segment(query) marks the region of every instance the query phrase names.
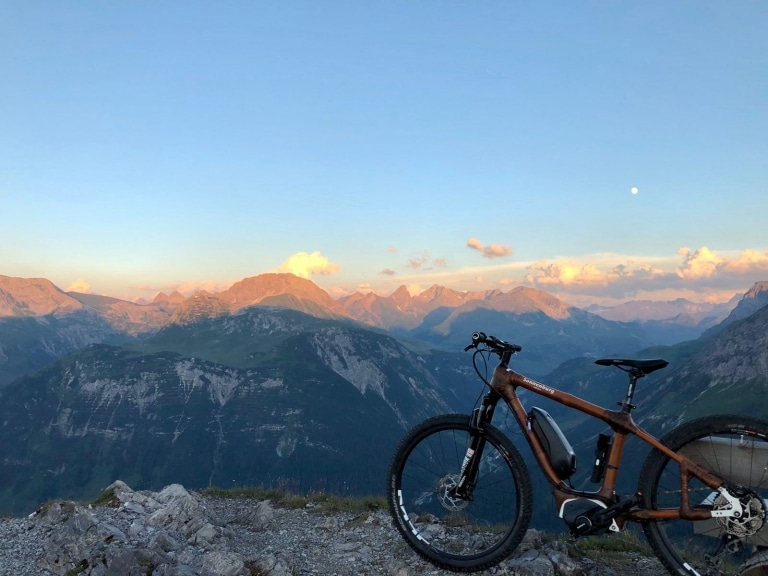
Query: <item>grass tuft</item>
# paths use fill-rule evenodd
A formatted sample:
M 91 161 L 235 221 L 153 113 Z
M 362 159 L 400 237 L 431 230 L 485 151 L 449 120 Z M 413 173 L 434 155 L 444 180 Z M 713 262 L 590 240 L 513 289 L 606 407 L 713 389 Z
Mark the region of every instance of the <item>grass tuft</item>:
M 281 489 L 269 489 L 254 487 L 224 489 L 216 487 L 202 489 L 202 494 L 208 497 L 257 500 L 259 501 L 270 500 L 273 506 L 290 509 L 310 508 L 317 512 L 326 513 L 342 512 L 359 514 L 365 512 L 371 512 L 387 508 L 385 497 L 374 496 L 354 497 L 344 497 L 321 493 L 311 493 L 307 495 L 297 495 Z
M 120 506 L 120 501 L 117 497 L 115 493 L 114 489 L 110 490 L 104 490 L 100 496 L 92 503 L 93 506 L 98 507 L 107 507 L 116 508 Z
M 580 538 L 574 543 L 574 547 L 581 552 L 588 555 L 591 552 L 605 552 L 628 553 L 632 552 L 641 554 L 645 556 L 652 556 L 653 553 L 646 541 L 631 531 L 625 530 L 620 533 L 601 536 L 592 536 Z

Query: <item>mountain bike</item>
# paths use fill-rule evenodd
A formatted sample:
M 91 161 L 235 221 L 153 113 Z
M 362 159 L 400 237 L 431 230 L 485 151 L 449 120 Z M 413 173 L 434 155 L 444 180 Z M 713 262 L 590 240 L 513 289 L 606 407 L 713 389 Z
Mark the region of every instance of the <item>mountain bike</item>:
M 639 523 L 654 553 L 671 574 L 693 576 L 728 576 L 740 574 L 757 561 L 768 564 L 768 528 L 768 422 L 746 416 L 716 415 L 683 423 L 658 440 L 634 422 L 631 415 L 637 380 L 669 365 L 664 359 L 597 359 L 597 365 L 616 367 L 628 373 L 628 387 L 618 410 L 609 410 L 510 370 L 509 361 L 522 347 L 476 331 L 465 351 L 474 349 L 473 367 L 488 390 L 471 415 L 440 415 L 418 424 L 402 439 L 393 456 L 387 475 L 387 497 L 394 524 L 407 542 L 421 556 L 437 566 L 456 572 L 475 572 L 494 566 L 511 554 L 523 538 L 532 516 L 532 480 L 519 450 L 492 421 L 498 402 L 504 399 L 552 490 L 556 511 L 574 537 L 623 531 L 629 521 Z M 542 408 L 525 409 L 517 393 L 519 387 L 606 422 L 612 433 L 597 435 L 591 481 L 600 486 L 594 491 L 577 490 L 570 481 L 576 470 L 576 454 L 554 419 Z M 619 497 L 615 488 L 627 436 L 634 435 L 652 448 L 640 471 L 636 494 Z M 492 354 L 500 358 L 489 382 L 477 363 L 481 357 L 487 367 Z

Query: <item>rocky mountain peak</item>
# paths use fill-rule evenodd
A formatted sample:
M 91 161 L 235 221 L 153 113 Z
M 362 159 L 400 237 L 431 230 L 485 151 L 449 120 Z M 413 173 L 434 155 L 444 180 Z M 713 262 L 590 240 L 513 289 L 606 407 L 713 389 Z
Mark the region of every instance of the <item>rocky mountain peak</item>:
M 423 303 L 428 303 L 439 306 L 456 306 L 465 300 L 465 294 L 461 292 L 439 285 L 434 285 L 413 298 L 413 299 Z
M 332 299 L 330 295 L 311 281 L 288 273 L 268 273 L 243 279 L 222 292 L 213 294 L 205 291 L 198 292 L 192 297 L 182 301 L 170 320 L 171 323 L 189 324 L 204 318 L 211 318 L 234 313 L 249 307 L 259 305 L 294 309 L 317 317 L 336 318 L 346 318 L 347 315 L 341 305 Z
M 273 296 L 291 295 L 301 300 L 307 300 L 338 313 L 344 315 L 338 304 L 323 290 L 311 281 L 288 273 L 268 273 L 244 279 L 234 284 L 227 290 L 218 294 L 219 298 L 230 305 L 232 310 L 236 310 L 261 303 L 266 299 Z
M 169 296 L 163 292 L 158 293 L 153 300 L 153 303 L 158 304 L 179 304 L 185 300 L 186 300 L 185 296 L 175 289 Z
M 221 300 L 218 296 L 203 290 L 197 293 L 193 296 L 183 301 L 173 313 L 169 319 L 169 323 L 176 324 L 191 324 L 206 318 L 211 318 L 225 315 L 230 313 L 230 309 L 227 303 Z
M 754 284 L 744 295 L 722 324 L 726 325 L 737 320 L 743 319 L 753 314 L 762 308 L 768 305 L 768 281 L 759 281 Z
M 517 313 L 524 313 L 541 311 L 551 318 L 562 319 L 569 318 L 571 314 L 569 313 L 570 306 L 549 293 L 528 287 L 521 286 L 513 289 L 496 297 L 492 301 L 494 307 L 500 310 Z
M 389 298 L 393 303 L 401 309 L 405 309 L 411 302 L 412 298 L 406 286 L 402 285 L 390 295 Z
M 745 294 L 743 298 L 746 299 L 763 299 L 768 300 L 768 281 L 759 281 L 754 284 Z
M 0 317 L 17 317 L 44 316 L 52 313 L 69 312 L 82 309 L 82 304 L 75 299 L 65 293 L 48 280 L 43 278 L 19 278 L 0 275 Z

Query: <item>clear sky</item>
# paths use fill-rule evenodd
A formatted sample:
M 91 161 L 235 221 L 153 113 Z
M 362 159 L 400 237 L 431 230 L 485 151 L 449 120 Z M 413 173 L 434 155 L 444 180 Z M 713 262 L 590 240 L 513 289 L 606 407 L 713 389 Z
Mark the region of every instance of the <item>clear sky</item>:
M 366 289 L 385 295 L 404 284 L 414 292 L 438 283 L 461 291 L 531 285 L 576 304 L 646 298 L 724 299 L 768 277 L 768 8 L 766 1 L 449 1 L 75 1 L 0 1 L 0 275 L 48 278 L 60 287 L 130 299 L 151 298 L 159 291 L 220 290 L 241 279 L 270 271 L 290 271 L 310 278 L 334 296 Z

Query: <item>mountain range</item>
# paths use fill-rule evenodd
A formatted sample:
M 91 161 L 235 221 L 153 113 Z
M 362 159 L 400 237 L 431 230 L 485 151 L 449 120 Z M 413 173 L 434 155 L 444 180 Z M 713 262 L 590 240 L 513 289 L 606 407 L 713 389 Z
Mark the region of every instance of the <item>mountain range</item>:
M 660 336 L 649 335 L 648 324 L 643 326 L 641 308 L 635 307 L 635 321 L 627 306 L 618 312 L 602 309 L 596 314 L 570 306 L 545 292 L 523 287 L 504 292 L 496 290 L 463 293 L 436 285 L 414 297 L 402 286 L 388 297 L 359 293 L 335 300 L 311 281 L 288 274 L 264 274 L 245 279 L 218 293 L 200 292 L 187 298 L 177 292 L 167 295 L 160 292 L 151 303 L 138 304 L 104 296 L 63 291 L 45 279 L 26 279 L 0 276 L 0 388 L 15 379 L 89 343 L 119 343 L 144 338 L 168 324 L 194 323 L 200 319 L 232 314 L 251 306 L 276 306 L 300 311 L 316 317 L 351 320 L 398 335 L 424 340 L 457 351 L 464 346 L 466 335 L 481 325 L 512 338 L 530 342 L 525 369 L 534 374 L 544 374 L 569 357 L 637 349 L 655 343 L 669 343 L 698 336 L 711 322 L 688 326 L 680 315 L 669 317 L 670 312 L 692 304 L 679 303 L 678 308 L 657 302 L 657 309 L 667 308 L 666 316 L 642 308 L 649 322 L 662 322 L 666 328 Z M 615 316 L 621 321 L 608 322 Z
M 670 301 L 655 301 L 645 300 L 631 301 L 612 307 L 604 307 L 597 305 L 588 306 L 586 309 L 608 320 L 637 323 L 652 341 L 661 344 L 671 344 L 696 338 L 708 329 L 722 322 L 743 297 L 737 294 L 729 302 L 717 303 L 697 303 L 681 298 Z
M 759 282 L 732 308 L 731 321 L 697 339 L 665 347 L 650 339 L 639 323 L 614 320 L 567 305 L 548 293 L 521 287 L 514 290 L 461 293 L 437 286 L 413 298 L 403 287 L 387 298 L 358 294 L 336 301 L 310 281 L 287 274 L 268 274 L 245 279 L 221 293 L 159 294 L 152 303 L 140 305 L 102 296 L 64 292 L 46 280 L 0 277 L 0 425 L 0 512 L 20 513 L 51 497 L 87 498 L 118 477 L 141 489 L 178 481 L 188 486 L 279 485 L 301 491 L 322 490 L 344 493 L 378 493 L 390 453 L 407 428 L 432 414 L 469 411 L 483 388 L 463 350 L 473 331 L 480 330 L 523 345 L 523 352 L 515 356 L 514 368 L 609 407 L 624 393 L 620 372 L 594 366 L 594 357 L 616 354 L 670 359 L 670 368 L 641 382 L 637 414 L 654 432 L 661 432 L 674 422 L 727 407 L 750 411 L 755 391 L 765 391 L 767 307 L 768 293 Z M 586 437 L 586 451 L 598 428 L 554 407 L 552 411 L 566 432 Z

